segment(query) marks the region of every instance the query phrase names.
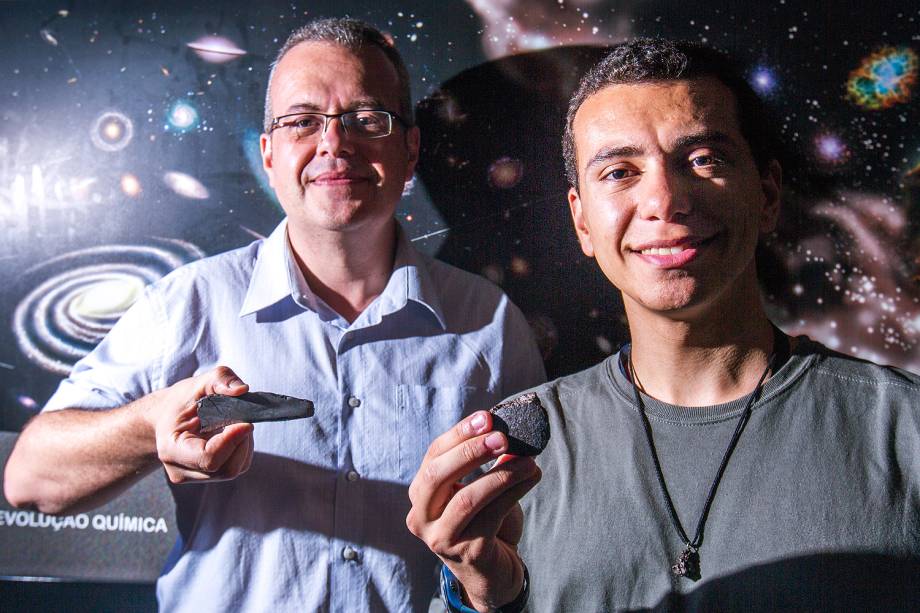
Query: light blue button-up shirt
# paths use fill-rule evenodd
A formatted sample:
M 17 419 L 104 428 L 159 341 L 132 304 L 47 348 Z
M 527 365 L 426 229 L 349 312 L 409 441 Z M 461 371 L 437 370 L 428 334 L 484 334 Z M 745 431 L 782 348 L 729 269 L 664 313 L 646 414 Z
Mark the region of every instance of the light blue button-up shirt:
M 407 489 L 431 440 L 466 415 L 545 380 L 543 366 L 525 319 L 494 284 L 416 252 L 400 230 L 393 273 L 383 293 L 350 324 L 311 292 L 291 254 L 284 221 L 266 240 L 185 266 L 150 287 L 91 354 L 77 364 L 44 409 L 115 407 L 221 364 L 231 367 L 254 391 L 269 391 L 311 399 L 317 408 L 311 419 L 255 425 L 255 457 L 247 474 L 228 482 L 173 486 L 180 537 L 157 584 L 161 610 L 174 611 L 423 611 L 436 588 L 436 558 L 404 527 L 409 505 Z

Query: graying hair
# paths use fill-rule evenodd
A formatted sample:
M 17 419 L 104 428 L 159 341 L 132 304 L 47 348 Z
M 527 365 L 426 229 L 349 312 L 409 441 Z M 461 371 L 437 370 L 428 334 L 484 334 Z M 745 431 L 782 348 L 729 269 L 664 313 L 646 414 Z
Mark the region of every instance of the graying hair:
M 355 53 L 369 46 L 374 46 L 380 49 L 395 68 L 398 78 L 397 83 L 399 99 L 399 114 L 407 124 L 414 125 L 414 120 L 409 75 L 401 56 L 393 44 L 375 27 L 363 21 L 351 18 L 325 18 L 312 21 L 292 32 L 280 49 L 271 67 L 266 92 L 264 116 L 264 131 L 267 133 L 271 127 L 272 113 L 271 87 L 277 66 L 285 55 L 296 45 L 306 42 L 323 42 L 338 45 Z

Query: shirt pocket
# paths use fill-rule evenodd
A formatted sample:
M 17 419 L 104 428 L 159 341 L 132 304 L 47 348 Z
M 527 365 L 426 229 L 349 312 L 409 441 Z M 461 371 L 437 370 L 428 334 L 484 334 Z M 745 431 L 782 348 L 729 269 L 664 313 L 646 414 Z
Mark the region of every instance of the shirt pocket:
M 419 385 L 398 385 L 396 390 L 398 413 L 398 478 L 407 483 L 413 479 L 431 442 L 458 422 L 467 415 L 479 409 L 488 407 L 482 405 L 479 390 L 471 386 L 455 386 L 435 387 Z

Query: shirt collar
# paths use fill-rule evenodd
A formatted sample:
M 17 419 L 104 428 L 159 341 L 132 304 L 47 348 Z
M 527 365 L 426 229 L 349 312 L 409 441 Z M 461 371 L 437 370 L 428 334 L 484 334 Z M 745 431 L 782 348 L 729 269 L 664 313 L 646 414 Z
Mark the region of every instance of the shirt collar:
M 289 296 L 315 311 L 321 301 L 310 289 L 294 259 L 287 235 L 286 217 L 265 240 L 258 254 L 247 293 L 239 313 L 241 317 L 266 308 Z M 377 323 L 386 315 L 405 307 L 410 300 L 423 306 L 434 315 L 442 329 L 446 329 L 444 313 L 425 258 L 411 244 L 402 227 L 397 222 L 397 244 L 393 271 L 383 292 L 355 323 L 369 316 L 368 325 Z
M 253 269 L 248 290 L 239 314 L 240 317 L 256 312 L 272 305 L 289 296 L 294 297 L 306 293 L 306 283 L 294 262 L 287 238 L 287 219 L 285 218 L 263 242 Z
M 442 329 L 446 329 L 446 321 L 437 290 L 431 277 L 428 263 L 425 257 L 412 246 L 401 225 L 397 224 L 397 245 L 393 271 L 386 287 L 377 300 L 379 307 L 370 316 L 378 322 L 383 316 L 405 307 L 408 301 L 416 302 L 434 315 Z

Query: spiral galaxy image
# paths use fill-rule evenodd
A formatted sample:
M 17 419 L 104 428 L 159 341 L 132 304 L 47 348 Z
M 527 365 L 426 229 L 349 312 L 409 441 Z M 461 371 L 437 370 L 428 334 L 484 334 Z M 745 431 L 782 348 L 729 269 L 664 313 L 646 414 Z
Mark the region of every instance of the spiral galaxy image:
M 23 274 L 42 280 L 16 307 L 13 318 L 13 332 L 19 348 L 31 362 L 47 371 L 63 376 L 67 375 L 75 362 L 92 350 L 149 284 L 182 265 L 205 255 L 192 244 L 177 240 L 163 240 L 160 245 L 135 246 L 123 245 L 110 245 L 69 253 L 43 263 Z

